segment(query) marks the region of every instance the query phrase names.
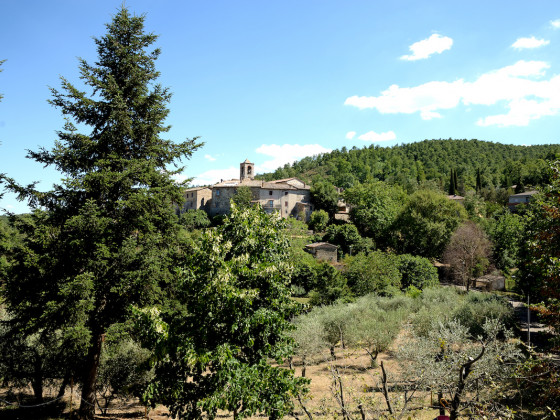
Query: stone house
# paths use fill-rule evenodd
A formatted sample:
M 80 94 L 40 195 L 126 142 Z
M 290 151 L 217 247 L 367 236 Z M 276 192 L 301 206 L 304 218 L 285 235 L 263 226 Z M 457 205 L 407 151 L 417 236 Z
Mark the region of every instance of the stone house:
M 212 198 L 212 189 L 207 187 L 197 187 L 193 188 L 190 188 L 184 191 L 184 196 L 185 200 L 181 212 L 185 212 L 189 210 L 206 210 Z
M 199 188 L 192 188 L 185 191 L 186 197 L 185 209 L 203 209 L 212 217 L 229 213 L 230 209 L 230 200 L 236 195 L 238 187 L 245 186 L 251 189 L 254 203 L 259 203 L 266 212 L 279 212 L 283 218 L 302 216 L 307 221 L 313 209 L 310 199 L 310 186 L 295 178 L 282 179 L 268 182 L 254 179 L 254 164 L 246 160 L 240 164 L 240 179 L 224 180 L 209 187 Z
M 316 259 L 330 262 L 335 263 L 337 262 L 337 258 L 338 246 L 325 242 L 318 242 L 312 244 L 306 245 L 306 250 L 313 255 Z
M 538 193 L 538 191 L 532 190 L 533 191 L 529 191 L 512 195 L 510 195 L 508 200 L 508 204 L 507 204 L 510 211 L 514 212 L 516 211 L 515 207 L 520 204 L 526 204 L 530 202 L 534 195 Z

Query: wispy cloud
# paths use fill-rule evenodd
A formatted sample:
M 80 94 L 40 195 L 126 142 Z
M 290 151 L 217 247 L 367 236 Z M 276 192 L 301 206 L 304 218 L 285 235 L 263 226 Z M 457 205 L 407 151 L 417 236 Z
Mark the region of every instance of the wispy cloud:
M 542 61 L 527 61 L 521 60 L 514 64 L 483 74 L 471 83 L 461 79 L 452 82 L 440 81 L 432 81 L 418 86 L 401 88 L 397 85 L 393 85 L 376 97 L 354 96 L 347 98 L 344 104 L 362 109 L 375 109 L 384 114 L 409 114 L 418 113 L 425 120 L 441 117 L 441 111 L 454 108 L 460 104 L 489 106 L 505 104 L 507 113 L 487 116 L 476 123 L 482 126 L 494 125 L 503 126 L 527 126 L 530 121 L 545 116 L 560 114 L 560 96 L 556 93 L 560 91 L 560 75 L 548 79 L 544 77 L 551 65 Z
M 354 138 L 357 133 L 354 131 L 349 131 L 348 133 L 347 131 L 345 138 L 346 136 L 346 139 L 350 140 Z
M 409 46 L 409 50 L 413 53 L 408 55 L 404 55 L 400 57 L 402 60 L 413 61 L 430 58 L 429 57 L 434 54 L 439 54 L 446 50 L 452 49 L 453 41 L 451 38 L 437 34 L 432 34 L 429 38 L 416 42 Z
M 206 157 L 204 158 L 212 162 L 216 160 L 217 159 L 209 154 L 207 154 L 203 157 Z
M 560 19 L 555 19 L 557 20 L 550 21 L 551 26 L 556 29 L 559 29 L 560 27 Z
M 211 185 L 221 181 L 222 180 L 239 179 L 239 168 L 231 167 L 223 169 L 215 169 L 206 171 L 199 174 L 195 176 L 192 182 L 193 185 Z
M 377 142 L 395 140 L 396 138 L 396 134 L 392 131 L 385 132 L 381 133 L 377 133 L 373 131 L 370 131 L 366 133 L 359 136 L 358 139 L 365 141 L 373 142 Z
M 512 44 L 512 48 L 519 49 L 517 50 L 526 49 L 532 49 L 537 48 L 548 45 L 551 41 L 543 39 L 538 39 L 533 36 L 529 38 L 525 37 L 526 38 L 519 38 Z
M 318 144 L 309 144 L 305 145 L 293 144 L 288 144 L 278 145 L 274 144 L 268 145 L 264 144 L 256 149 L 257 153 L 273 158 L 257 165 L 257 172 L 266 172 L 273 171 L 278 168 L 283 166 L 287 163 L 291 163 L 304 157 L 330 152 L 331 150 L 324 147 Z

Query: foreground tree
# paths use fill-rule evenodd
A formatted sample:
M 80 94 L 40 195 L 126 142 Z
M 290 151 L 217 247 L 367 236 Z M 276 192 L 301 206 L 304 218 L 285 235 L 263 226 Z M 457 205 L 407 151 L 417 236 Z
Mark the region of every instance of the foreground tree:
M 83 92 L 62 77 L 62 92 L 52 88 L 51 104 L 60 109 L 67 121 L 53 150 L 29 151 L 29 157 L 47 166 L 53 165 L 64 174 L 63 182 L 44 194 L 35 190 L 34 185 L 22 187 L 13 180 L 4 177 L 9 189 L 28 200 L 31 208 L 46 208 L 40 232 L 45 241 L 42 255 L 36 254 L 40 268 L 33 273 L 26 270 L 26 259 L 20 260 L 6 284 L 6 299 L 9 310 L 20 327 L 32 332 L 67 324 L 69 318 L 75 321 L 71 332 L 87 342 L 87 357 L 83 366 L 82 399 L 79 415 L 81 419 L 92 419 L 94 415 L 95 389 L 103 338 L 109 326 L 124 319 L 131 304 L 141 306 L 155 301 L 174 271 L 171 254 L 178 227 L 172 204 L 182 201 L 181 187 L 170 177 L 183 168 L 170 171 L 168 167 L 184 157 L 189 157 L 198 146 L 193 139 L 177 143 L 159 137 L 170 129 L 164 124 L 170 93 L 156 82 L 158 75 L 154 65 L 160 50 L 148 50 L 157 37 L 144 32 L 144 17 L 131 16 L 123 7 L 107 26 L 108 34 L 96 40 L 98 59 L 94 66 L 80 59 L 81 78 L 91 93 Z M 91 129 L 88 134 L 81 134 L 72 122 Z M 32 235 L 27 242 L 38 241 L 37 235 Z
M 218 410 L 229 410 L 237 420 L 261 412 L 276 420 L 294 409 L 292 398 L 300 393 L 307 380 L 294 378 L 293 371 L 271 364 L 270 359 L 280 364 L 293 353 L 293 341 L 288 334 L 293 327 L 289 320 L 298 312 L 298 304 L 290 299 L 290 265 L 284 221 L 276 215 L 268 215 L 258 206 L 240 210 L 233 202 L 231 213 L 216 230 L 207 230 L 186 256 L 181 272 L 181 277 L 172 293 L 174 298 L 161 312 L 155 308 L 137 311 L 139 329 L 145 344 L 154 350 L 155 379 L 145 394 L 146 401 L 151 404 L 161 403 L 169 407 L 172 415 L 182 419 L 201 419 L 204 413 L 210 418 L 215 418 Z

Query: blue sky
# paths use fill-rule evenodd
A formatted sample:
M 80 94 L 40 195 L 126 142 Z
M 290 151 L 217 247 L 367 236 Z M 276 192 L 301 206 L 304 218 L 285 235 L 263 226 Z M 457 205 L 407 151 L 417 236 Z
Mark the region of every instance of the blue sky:
M 126 5 L 135 14 L 146 14 L 145 29 L 160 35 L 156 45 L 163 51 L 156 65 L 161 72 L 160 83 L 173 91 L 168 122 L 172 127 L 168 137 L 177 141 L 199 135 L 205 144 L 187 164 L 183 177 L 195 177 L 194 184 L 204 184 L 238 176 L 239 163 L 248 158 L 256 164 L 257 172 L 271 171 L 287 162 L 345 146 L 392 145 L 436 138 L 471 138 L 513 144 L 559 143 L 560 103 L 560 2 L 551 0 L 521 1 L 317 1 L 305 0 L 229 1 L 127 0 Z M 100 37 L 122 1 L 105 0 L 2 0 L 0 18 L 0 59 L 6 59 L 0 81 L 0 170 L 24 184 L 40 180 L 39 188 L 48 189 L 61 177 L 56 171 L 25 158 L 27 149 L 51 148 L 64 121 L 59 111 L 48 104 L 49 87 L 60 87 L 60 75 L 80 86 L 77 56 L 93 63 L 97 55 L 92 37 Z M 28 209 L 9 193 L 0 200 L 0 207 L 20 213 Z

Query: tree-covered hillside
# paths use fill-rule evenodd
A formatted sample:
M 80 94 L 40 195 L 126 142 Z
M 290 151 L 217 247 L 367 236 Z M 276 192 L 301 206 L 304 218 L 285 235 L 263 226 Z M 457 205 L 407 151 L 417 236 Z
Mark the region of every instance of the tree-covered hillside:
M 292 164 L 288 164 L 272 173 L 260 175 L 262 179 L 269 180 L 290 177 L 298 177 L 309 182 L 317 175 L 326 178 L 339 187 L 347 188 L 357 183 L 364 183 L 369 179 L 374 178 L 406 187 L 430 180 L 435 181 L 442 190 L 447 190 L 451 169 L 456 169 L 460 191 L 475 189 L 477 173 L 479 169 L 482 186 L 505 187 L 520 183 L 527 185 L 542 184 L 547 165 L 545 161 L 560 152 L 560 145 L 516 146 L 477 140 L 446 140 L 438 139 L 387 147 L 373 145 L 359 149 L 355 147 L 349 150 L 344 147 L 326 154 L 305 158 Z

